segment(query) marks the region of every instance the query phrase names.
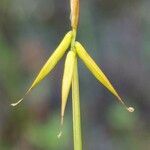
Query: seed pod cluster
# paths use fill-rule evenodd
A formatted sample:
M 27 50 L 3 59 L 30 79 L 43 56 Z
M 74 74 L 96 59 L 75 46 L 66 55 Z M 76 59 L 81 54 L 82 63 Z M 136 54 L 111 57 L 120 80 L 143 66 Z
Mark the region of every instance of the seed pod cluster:
M 90 71 L 100 83 L 106 87 L 113 95 L 117 97 L 120 102 L 124 105 L 129 112 L 133 112 L 135 108 L 131 107 L 127 107 L 126 105 L 121 98 L 106 76 L 100 68 L 91 57 L 80 43 L 76 41 L 74 45 L 73 50 L 72 49 L 68 52 L 65 63 L 64 68 L 64 72 L 62 82 L 62 95 L 61 114 L 61 123 L 63 123 L 63 119 L 66 105 L 72 81 L 73 72 L 74 68 L 74 64 L 76 59 L 76 52 L 79 57 L 84 63 Z M 49 58 L 42 68 L 30 87 L 27 91 L 24 96 L 25 96 L 37 85 L 48 75 L 60 60 L 63 56 L 71 44 L 73 33 L 73 31 L 69 31 L 64 37 L 57 48 L 56 49 Z M 21 102 L 24 98 L 24 97 L 17 102 L 10 105 L 15 106 Z

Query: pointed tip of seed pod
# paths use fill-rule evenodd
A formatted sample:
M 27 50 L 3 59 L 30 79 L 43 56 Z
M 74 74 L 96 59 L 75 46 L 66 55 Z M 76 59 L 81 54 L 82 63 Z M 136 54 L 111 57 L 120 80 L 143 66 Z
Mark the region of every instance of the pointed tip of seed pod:
M 135 109 L 133 107 L 129 107 L 126 109 L 130 112 L 134 112 Z
M 22 103 L 23 98 L 21 98 L 18 102 L 14 103 L 13 103 L 10 105 L 14 107 L 17 106 L 21 101 Z
M 132 107 L 128 107 L 123 101 L 119 95 L 117 95 L 118 98 L 125 107 L 126 107 L 127 111 L 132 112 L 130 113 L 134 112 L 135 109 Z
M 61 127 L 63 124 L 64 120 L 64 116 L 61 116 Z
M 57 136 L 58 139 L 61 138 L 62 134 L 62 131 L 60 131 Z
M 31 86 L 27 91 L 23 97 L 15 103 L 13 103 L 10 105 L 14 107 L 17 106 L 20 102 L 24 101 L 23 100 L 29 93 L 33 87 Z
M 62 114 L 61 116 L 60 129 L 60 130 L 57 136 L 59 140 L 60 137 L 61 139 L 62 133 L 62 129 L 64 118 L 64 116 Z

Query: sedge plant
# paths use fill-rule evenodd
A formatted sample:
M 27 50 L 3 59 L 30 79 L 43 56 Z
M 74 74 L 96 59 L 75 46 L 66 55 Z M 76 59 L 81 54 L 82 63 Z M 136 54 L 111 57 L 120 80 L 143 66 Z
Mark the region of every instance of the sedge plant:
M 80 58 L 86 66 L 96 79 L 112 93 L 124 106 L 129 112 L 133 112 L 135 108 L 131 107 L 128 107 L 124 102 L 119 95 L 106 76 L 101 69 L 91 57 L 88 53 L 84 47 L 80 42 L 76 41 L 76 37 L 78 25 L 79 15 L 79 0 L 70 0 L 70 4 L 71 12 L 70 16 L 71 24 L 71 31 L 67 32 L 66 34 L 56 49 L 51 55 L 40 71 L 30 87 L 25 94 L 24 97 L 15 103 L 10 104 L 14 106 L 18 105 L 32 89 L 42 81 L 53 69 L 60 60 L 65 54 L 67 52 L 66 60 L 65 60 L 63 77 L 62 82 L 61 104 L 61 126 L 63 125 L 64 115 L 68 97 L 71 88 L 72 92 L 72 107 L 73 128 L 74 150 L 82 150 L 82 140 L 81 125 L 80 104 L 79 86 L 78 69 L 78 58 Z M 61 135 L 61 130 L 58 136 L 59 138 Z

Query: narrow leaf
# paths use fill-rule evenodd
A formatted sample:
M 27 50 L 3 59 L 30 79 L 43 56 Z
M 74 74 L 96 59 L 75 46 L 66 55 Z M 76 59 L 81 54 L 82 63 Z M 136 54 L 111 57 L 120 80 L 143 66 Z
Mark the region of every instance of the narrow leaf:
M 126 108 L 129 112 L 133 112 L 134 110 L 135 109 L 131 107 L 127 107 L 126 105 L 116 91 L 110 82 L 102 71 L 95 62 L 86 51 L 82 45 L 78 42 L 77 43 L 76 41 L 75 46 L 77 53 L 79 56 L 83 61 L 87 67 L 96 78 L 96 79 L 104 85 L 111 93 L 115 95 L 118 99 Z
M 63 124 L 63 119 L 66 105 L 69 92 L 71 84 L 73 72 L 75 59 L 75 53 L 73 51 L 69 51 L 66 58 L 64 69 L 64 71 L 62 83 L 62 97 L 61 112 L 61 124 Z
M 40 83 L 40 81 L 44 79 L 51 71 L 59 61 L 62 57 L 69 46 L 71 41 L 72 35 L 72 31 L 69 31 L 64 37 L 60 44 L 59 45 L 49 58 L 45 64 L 42 68 L 37 76 L 33 82 L 31 86 L 28 90 L 25 95 L 26 96 L 31 90 L 32 89 L 38 84 Z M 24 97 L 21 99 L 16 103 L 11 104 L 12 106 L 16 106 L 18 104 L 22 101 Z

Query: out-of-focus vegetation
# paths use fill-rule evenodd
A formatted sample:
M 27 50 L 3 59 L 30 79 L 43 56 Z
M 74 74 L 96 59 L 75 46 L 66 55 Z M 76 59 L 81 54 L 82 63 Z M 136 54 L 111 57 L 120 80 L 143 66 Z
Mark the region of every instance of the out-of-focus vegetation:
M 131 114 L 127 112 L 105 88 L 101 86 L 85 68 L 81 62 L 79 68 L 80 80 L 81 106 L 82 114 L 82 121 L 84 144 L 84 149 L 89 150 L 150 150 L 150 144 L 150 86 L 149 82 L 150 70 L 150 0 L 100 0 L 82 0 L 80 6 L 80 19 L 78 35 L 78 39 L 88 48 L 87 50 L 102 68 L 127 103 L 135 106 L 135 112 Z M 1 0 L 0 3 L 0 149 L 5 150 L 46 150 L 51 149 L 53 150 L 72 149 L 72 135 L 71 104 L 67 103 L 67 109 L 64 130 L 62 137 L 58 141 L 57 136 L 59 131 L 60 111 L 60 101 L 63 60 L 57 66 L 50 76 L 39 86 L 19 105 L 14 109 L 9 105 L 23 95 L 33 79 L 65 33 L 70 29 L 69 12 L 70 14 L 69 1 L 55 0 L 12 0 Z

